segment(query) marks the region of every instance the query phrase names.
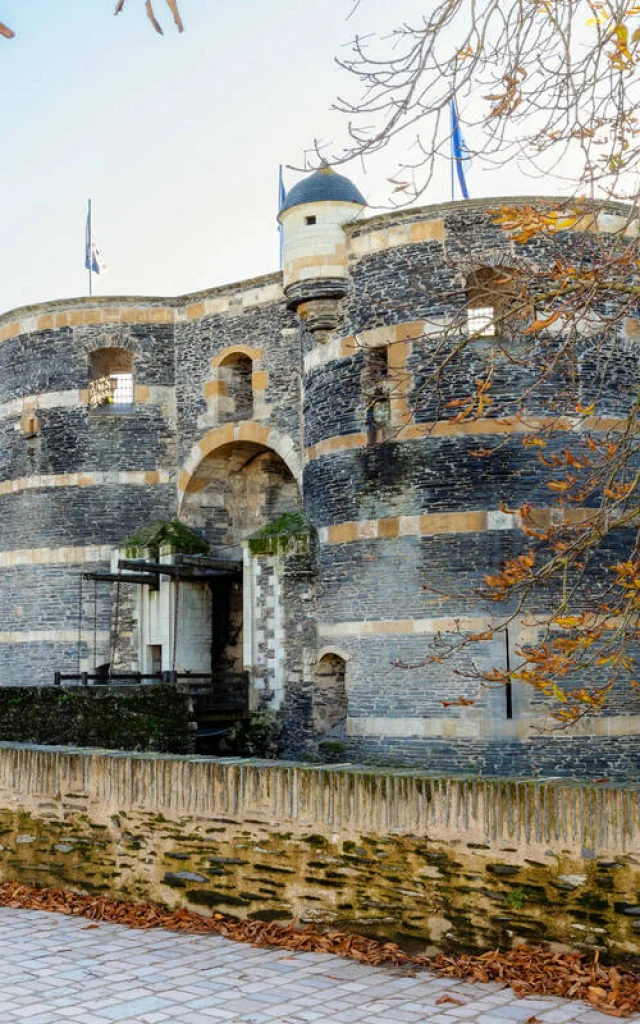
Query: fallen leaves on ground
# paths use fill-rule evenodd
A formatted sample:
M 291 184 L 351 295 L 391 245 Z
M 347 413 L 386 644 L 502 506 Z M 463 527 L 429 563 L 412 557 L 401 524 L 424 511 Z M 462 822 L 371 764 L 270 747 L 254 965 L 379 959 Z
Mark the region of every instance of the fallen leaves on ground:
M 439 974 L 449 977 L 482 982 L 497 981 L 509 985 L 518 996 L 545 995 L 585 1000 L 595 1008 L 614 1017 L 624 1017 L 640 1010 L 640 977 L 622 969 L 603 965 L 581 953 L 549 952 L 524 946 L 519 946 L 507 951 L 490 951 L 480 955 L 459 954 L 455 956 L 439 955 L 429 961 L 429 968 Z
M 493 950 L 480 955 L 439 955 L 433 958 L 409 955 L 394 944 L 342 932 L 321 932 L 310 926 L 299 929 L 290 924 L 285 925 L 248 920 L 238 921 L 217 913 L 208 918 L 185 909 L 172 910 L 160 904 L 124 901 L 59 889 L 41 888 L 16 882 L 0 883 L 0 906 L 48 911 L 88 918 L 92 922 L 105 921 L 142 929 L 158 928 L 191 933 L 214 933 L 236 941 L 300 952 L 326 952 L 350 958 L 369 965 L 422 966 L 442 976 L 480 982 L 494 981 L 510 986 L 518 997 L 537 995 L 582 999 L 601 1012 L 620 1018 L 640 1011 L 640 976 L 620 968 L 605 966 L 581 953 L 559 953 L 522 946 L 506 951 Z M 439 1002 L 457 1002 L 450 996 L 442 996 Z M 529 1019 L 531 1024 L 536 1020 L 535 1015 Z

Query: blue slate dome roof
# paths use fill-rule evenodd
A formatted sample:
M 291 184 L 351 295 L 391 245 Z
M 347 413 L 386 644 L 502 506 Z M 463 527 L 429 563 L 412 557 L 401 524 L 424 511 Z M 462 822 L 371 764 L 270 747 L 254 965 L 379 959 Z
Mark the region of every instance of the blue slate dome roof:
M 350 202 L 366 207 L 366 202 L 359 190 L 346 176 L 335 173 L 328 165 L 324 165 L 315 172 L 292 187 L 287 194 L 281 212 L 302 204 L 325 201 L 333 201 Z

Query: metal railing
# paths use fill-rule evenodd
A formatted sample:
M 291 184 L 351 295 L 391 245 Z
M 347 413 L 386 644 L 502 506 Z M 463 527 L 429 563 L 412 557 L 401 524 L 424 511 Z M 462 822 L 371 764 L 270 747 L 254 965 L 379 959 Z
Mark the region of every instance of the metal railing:
M 128 672 L 92 673 L 87 672 L 73 673 L 64 673 L 57 671 L 54 674 L 54 685 L 59 686 L 66 682 L 76 682 L 83 686 L 97 685 L 102 686 L 126 684 L 131 685 L 137 685 L 153 683 L 173 683 L 185 680 L 191 680 L 195 682 L 201 680 L 210 682 L 217 678 L 214 674 L 205 674 L 179 673 L 172 671 L 154 673 Z

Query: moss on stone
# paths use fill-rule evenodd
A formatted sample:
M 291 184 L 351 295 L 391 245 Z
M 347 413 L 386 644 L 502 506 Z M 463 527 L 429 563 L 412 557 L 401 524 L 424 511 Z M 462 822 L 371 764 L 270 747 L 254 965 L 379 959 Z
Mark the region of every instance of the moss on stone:
M 148 549 L 153 558 L 158 559 L 161 548 L 171 548 L 172 551 L 185 554 L 197 554 L 206 555 L 209 551 L 209 545 L 201 536 L 197 534 L 179 520 L 175 519 L 168 521 L 155 521 L 139 529 L 124 542 L 123 546 L 127 552 L 133 552 L 142 549 Z
M 292 543 L 297 541 L 306 543 L 311 533 L 311 524 L 303 512 L 299 511 L 292 513 L 284 513 L 252 535 L 249 539 L 249 549 L 252 554 L 281 554 L 290 550 Z
M 103 748 L 122 750 L 146 750 L 169 753 L 189 753 L 193 735 L 193 715 L 189 695 L 174 685 L 160 684 L 151 686 L 117 686 L 63 689 L 56 687 L 0 687 L 0 741 Z

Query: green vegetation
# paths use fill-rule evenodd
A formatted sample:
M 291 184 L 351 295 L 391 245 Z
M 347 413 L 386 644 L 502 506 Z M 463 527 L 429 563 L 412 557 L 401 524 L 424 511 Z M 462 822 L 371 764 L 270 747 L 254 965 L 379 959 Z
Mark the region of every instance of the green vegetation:
M 155 521 L 139 529 L 124 542 L 123 546 L 129 554 L 137 552 L 141 549 L 148 549 L 152 558 L 158 560 L 161 548 L 170 548 L 175 552 L 186 554 L 196 554 L 207 555 L 209 551 L 209 544 L 202 538 L 179 520 L 175 519 L 168 521 Z
M 252 554 L 278 554 L 286 552 L 300 542 L 306 545 L 311 532 L 311 524 L 303 512 L 299 511 L 292 513 L 284 513 L 252 535 L 249 541 L 249 548 Z
M 233 731 L 227 739 L 227 746 L 232 753 L 237 756 L 273 759 L 277 758 L 279 753 L 281 726 L 279 716 L 270 710 L 252 712 L 235 726 Z
M 193 737 L 192 727 L 193 713 L 188 695 L 176 686 L 160 684 L 151 686 L 117 686 L 64 689 L 57 687 L 0 687 L 0 740 L 48 745 L 66 745 L 136 751 L 143 750 L 171 753 L 189 753 Z

